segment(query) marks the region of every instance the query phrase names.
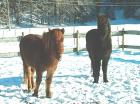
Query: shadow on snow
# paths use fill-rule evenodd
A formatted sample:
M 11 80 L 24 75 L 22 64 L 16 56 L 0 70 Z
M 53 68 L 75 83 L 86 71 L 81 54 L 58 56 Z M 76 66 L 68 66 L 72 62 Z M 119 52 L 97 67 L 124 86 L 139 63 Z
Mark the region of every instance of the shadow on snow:
M 14 77 L 4 78 L 0 78 L 0 85 L 1 85 L 9 87 L 13 85 L 18 86 L 22 83 L 21 80 L 22 82 L 22 77 L 18 76 L 20 77 Z

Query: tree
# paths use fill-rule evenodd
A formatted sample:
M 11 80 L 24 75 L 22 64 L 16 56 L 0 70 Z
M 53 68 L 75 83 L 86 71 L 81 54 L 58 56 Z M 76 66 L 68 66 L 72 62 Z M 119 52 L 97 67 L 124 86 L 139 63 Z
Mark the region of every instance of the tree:
M 129 18 L 134 17 L 134 15 L 137 9 L 140 8 L 140 6 L 135 6 L 139 4 L 140 5 L 138 0 L 124 0 L 124 4 L 125 2 L 126 6 L 124 6 L 124 14 L 125 18 Z
M 8 18 L 9 20 L 8 14 L 8 9 L 7 8 L 8 4 L 7 6 L 7 1 L 3 0 L 0 2 L 0 24 L 3 25 L 8 25 Z

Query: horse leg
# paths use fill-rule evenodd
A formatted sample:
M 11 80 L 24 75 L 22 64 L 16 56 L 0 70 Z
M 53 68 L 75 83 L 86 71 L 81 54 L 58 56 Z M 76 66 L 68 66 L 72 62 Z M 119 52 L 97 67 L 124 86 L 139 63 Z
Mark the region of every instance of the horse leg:
M 54 66 L 52 67 L 47 70 L 46 83 L 46 96 L 47 98 L 51 98 L 52 94 L 50 89 L 52 88 L 50 88 L 51 86 L 53 75 L 55 71 L 57 66 Z
M 89 54 L 89 56 L 91 63 L 91 70 L 90 73 L 91 71 L 93 78 L 94 76 L 94 72 L 93 74 L 94 66 L 94 57 L 93 59 L 92 55 Z
M 23 72 L 24 76 L 24 84 L 28 85 L 28 81 L 27 72 L 27 66 L 23 61 L 23 70 L 24 74 Z M 27 85 L 27 87 L 28 87 L 28 86 Z
M 36 83 L 35 90 L 34 91 L 33 96 L 38 97 L 38 91 L 40 84 L 42 80 L 42 72 L 41 71 L 37 71 L 36 69 Z M 38 68 L 38 70 L 39 70 L 39 69 Z
M 28 91 L 30 92 L 32 89 L 32 77 L 31 79 L 32 73 L 31 68 L 32 67 L 28 66 L 28 76 L 27 74 L 28 80 Z
M 23 64 L 24 68 L 24 82 L 27 86 L 28 90 L 29 93 L 31 91 L 32 87 L 31 74 L 32 74 L 31 67 L 27 65 L 25 63 Z
M 31 70 L 32 74 L 31 72 L 31 77 L 32 89 L 36 88 L 35 87 L 34 76 L 35 69 L 33 67 Z
M 107 69 L 109 58 L 110 57 L 105 57 L 102 62 L 102 66 L 103 76 L 103 80 L 104 82 L 108 82 L 107 75 Z
M 95 58 L 93 54 L 89 54 L 89 55 L 91 62 L 91 69 L 93 73 L 94 81 L 94 83 L 98 83 L 99 79 L 100 71 L 100 61 L 96 59 L 98 58 Z
M 101 60 L 97 59 L 95 59 L 94 66 L 93 74 L 94 78 L 94 83 L 98 83 L 99 79 L 100 71 Z

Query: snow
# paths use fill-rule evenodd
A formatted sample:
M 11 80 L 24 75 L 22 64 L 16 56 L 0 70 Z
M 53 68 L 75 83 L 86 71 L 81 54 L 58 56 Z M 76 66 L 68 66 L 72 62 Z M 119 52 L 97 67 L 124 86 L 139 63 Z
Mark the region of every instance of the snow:
M 47 98 L 45 98 L 45 73 L 43 74 L 43 78 L 39 91 L 39 97 L 37 98 L 31 96 L 33 92 L 29 93 L 22 91 L 25 89 L 25 85 L 22 82 L 23 73 L 22 66 L 22 62 L 20 57 L 4 58 L 0 58 L 0 104 L 13 104 L 17 103 L 24 104 L 139 104 L 140 102 L 140 54 L 139 50 L 130 50 L 128 49 L 124 51 L 118 50 L 113 50 L 110 61 L 109 60 L 108 72 L 108 76 L 109 82 L 107 83 L 103 83 L 102 76 L 102 70 L 100 74 L 100 79 L 98 84 L 93 83 L 93 78 L 91 77 L 90 60 L 86 51 L 80 52 L 80 55 L 76 55 L 75 53 L 67 53 L 63 54 L 62 59 L 59 64 L 54 76 L 52 84 L 52 87 L 53 95 L 51 99 Z
M 103 76 L 101 70 L 99 82 L 98 84 L 93 83 L 93 79 L 91 76 L 91 71 L 90 60 L 87 51 L 83 51 L 78 55 L 75 53 L 64 53 L 60 62 L 59 63 L 53 79 L 51 88 L 53 93 L 52 98 L 45 98 L 45 77 L 46 73 L 43 74 L 43 78 L 39 90 L 39 98 L 32 97 L 32 93 L 28 93 L 23 90 L 27 87 L 23 83 L 23 72 L 22 61 L 20 57 L 0 58 L 0 104 L 140 104 L 140 50 L 128 49 L 123 50 L 114 48 L 109 62 L 108 69 L 108 75 L 109 83 L 103 83 Z M 123 27 L 126 30 L 139 30 L 140 25 L 140 21 L 132 19 L 125 20 L 120 18 L 117 20 L 111 21 L 112 25 L 111 24 L 112 31 L 122 30 Z M 11 37 L 21 35 L 21 32 L 25 31 L 25 34 L 36 32 L 34 33 L 42 33 L 43 31 L 47 31 L 46 28 L 34 28 L 32 29 L 14 29 L 10 31 L 8 30 L 1 30 L 0 33 L 1 33 L 0 37 L 9 36 Z M 88 26 L 64 27 L 66 32 L 70 34 L 78 29 L 82 34 L 93 28 L 96 28 L 94 20 L 93 22 L 89 23 L 88 22 Z M 0 52 L 12 51 L 19 51 L 18 43 L 2 44 L 1 42 L 0 47 L 1 47 Z M 127 36 L 128 44 L 131 42 L 139 45 L 139 38 L 134 36 L 131 40 Z M 73 47 L 73 41 L 69 40 L 64 40 L 65 47 Z M 81 45 L 85 46 L 85 40 L 81 39 Z M 3 33 L 7 33 L 7 35 L 3 35 Z M 115 40 L 113 40 L 113 44 L 118 42 L 115 43 Z

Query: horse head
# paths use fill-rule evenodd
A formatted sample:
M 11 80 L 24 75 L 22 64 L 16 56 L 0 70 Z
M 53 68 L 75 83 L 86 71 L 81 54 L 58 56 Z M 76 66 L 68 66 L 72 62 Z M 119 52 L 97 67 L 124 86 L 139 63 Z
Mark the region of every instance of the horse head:
M 54 56 L 55 56 L 55 58 L 59 60 L 61 56 L 61 55 L 64 51 L 64 47 L 63 43 L 64 39 L 64 29 L 53 29 L 51 30 L 50 28 L 48 32 L 43 34 L 45 48 L 44 48 L 46 51 L 48 56 L 49 54 L 49 57 Z
M 99 32 L 103 32 L 101 33 L 105 35 L 108 34 L 109 35 L 111 31 L 111 29 L 108 17 L 107 15 L 98 15 L 97 18 L 97 23 L 98 29 L 101 31 Z

